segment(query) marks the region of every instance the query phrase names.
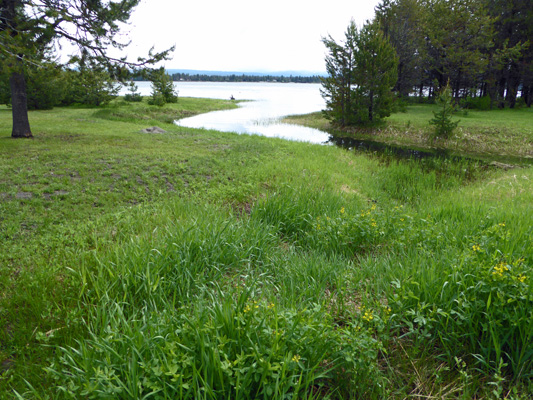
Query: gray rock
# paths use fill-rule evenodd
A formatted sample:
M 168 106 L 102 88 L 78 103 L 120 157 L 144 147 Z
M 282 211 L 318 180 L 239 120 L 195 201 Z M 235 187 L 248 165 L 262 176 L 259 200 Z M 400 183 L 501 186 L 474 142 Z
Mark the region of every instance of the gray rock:
M 141 130 L 141 133 L 155 133 L 159 134 L 162 133 L 166 133 L 166 131 L 159 127 L 155 126 L 154 126 L 152 127 L 151 127 Z

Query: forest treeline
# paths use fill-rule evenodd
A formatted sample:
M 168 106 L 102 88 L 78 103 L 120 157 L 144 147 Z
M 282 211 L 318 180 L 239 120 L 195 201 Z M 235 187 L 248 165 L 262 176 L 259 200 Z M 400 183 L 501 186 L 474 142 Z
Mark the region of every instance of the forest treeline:
M 176 73 L 171 75 L 174 81 L 194 81 L 217 82 L 271 82 L 294 83 L 320 83 L 321 81 L 319 76 L 292 76 L 294 75 L 287 76 L 263 75 L 233 74 L 224 76 L 224 75 L 193 74 L 184 73 Z
M 394 91 L 403 97 L 417 95 L 421 98 L 433 98 L 436 91 L 449 84 L 455 99 L 465 105 L 479 108 L 508 107 L 512 108 L 519 104 L 531 106 L 533 98 L 533 15 L 533 2 L 528 0 L 384 0 L 376 8 L 375 20 L 396 51 L 398 58 L 398 77 Z

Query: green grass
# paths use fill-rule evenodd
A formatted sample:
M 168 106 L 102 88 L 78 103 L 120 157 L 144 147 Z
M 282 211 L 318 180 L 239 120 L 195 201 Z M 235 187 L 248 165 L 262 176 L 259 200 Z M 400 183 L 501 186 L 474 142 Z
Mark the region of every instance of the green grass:
M 299 116 L 292 116 L 285 119 L 286 122 L 305 125 L 326 131 L 335 135 L 349 136 L 407 146 L 414 146 L 419 148 L 434 147 L 445 148 L 462 154 L 522 157 L 533 158 L 533 109 L 527 108 L 484 111 L 468 110 L 464 112 L 460 110 L 453 119 L 461 122 L 450 139 L 435 142 L 431 140 L 429 120 L 433 117 L 433 111 L 437 111 L 437 105 L 408 105 L 406 112 L 395 113 L 386 119 L 386 123 L 382 126 L 377 128 L 350 128 L 342 132 L 331 126 L 321 113 L 316 113 Z
M 169 116 L 229 106 L 225 103 L 180 98 L 180 103 L 160 108 L 119 103 L 104 109 L 61 109 L 30 113 L 34 140 L 10 140 L 8 110 L 0 109 L 0 378 L 1 398 L 55 399 L 298 398 L 494 398 L 527 399 L 533 388 L 532 306 L 533 170 L 528 168 L 500 171 L 469 160 L 443 159 L 403 160 L 354 153 L 337 148 L 246 135 L 187 129 L 163 121 Z M 167 134 L 142 134 L 139 130 L 157 123 Z

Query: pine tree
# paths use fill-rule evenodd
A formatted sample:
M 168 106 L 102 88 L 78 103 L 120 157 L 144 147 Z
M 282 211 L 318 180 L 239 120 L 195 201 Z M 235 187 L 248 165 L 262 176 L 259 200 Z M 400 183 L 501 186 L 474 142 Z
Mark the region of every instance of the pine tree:
M 434 126 L 434 138 L 449 138 L 460 121 L 452 121 L 452 117 L 456 109 L 450 87 L 448 83 L 440 92 L 437 98 L 437 103 L 439 106 L 439 111 L 433 112 L 434 116 L 429 123 Z
M 159 69 L 152 71 L 150 80 L 152 85 L 152 96 L 148 103 L 154 105 L 162 106 L 167 103 L 176 103 L 178 100 L 178 95 L 174 86 L 173 80 L 171 76 L 167 74 L 163 67 Z
M 77 61 L 82 64 L 91 62 L 104 67 L 116 77 L 123 76 L 128 68 L 144 66 L 155 63 L 166 58 L 172 49 L 155 54 L 149 54 L 147 58 L 141 58 L 135 62 L 129 62 L 124 58 L 112 58 L 108 52 L 109 48 L 125 49 L 126 45 L 114 39 L 120 29 L 120 23 L 125 23 L 140 0 L 96 0 L 1 0 L 0 5 L 0 59 L 3 71 L 8 69 L 12 102 L 13 124 L 12 137 L 32 137 L 27 110 L 26 68 L 28 64 L 39 63 L 41 53 L 56 40 L 61 38 L 79 47 L 80 52 L 72 58 L 71 62 Z
M 325 116 L 340 126 L 373 124 L 390 115 L 394 96 L 392 90 L 397 78 L 397 57 L 393 47 L 384 36 L 376 23 L 368 23 L 359 31 L 352 20 L 345 35 L 345 42 L 341 44 L 336 43 L 331 37 L 323 40 L 330 53 L 326 56 L 326 66 L 329 76 L 323 79 L 322 94 L 326 101 Z

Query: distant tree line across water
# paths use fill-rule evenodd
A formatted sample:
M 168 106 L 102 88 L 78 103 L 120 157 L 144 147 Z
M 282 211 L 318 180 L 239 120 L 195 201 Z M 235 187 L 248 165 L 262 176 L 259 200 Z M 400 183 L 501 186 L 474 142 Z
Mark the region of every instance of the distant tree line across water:
M 321 83 L 321 79 L 319 75 L 311 76 L 306 76 L 262 75 L 240 74 L 223 75 L 209 74 L 199 74 L 175 73 L 170 75 L 174 81 L 203 82 L 270 82 L 293 83 Z M 146 78 L 138 76 L 134 80 L 138 81 L 145 80 Z
M 319 76 L 296 76 L 290 75 L 291 76 L 257 75 L 252 75 L 244 74 L 240 75 L 234 74 L 225 76 L 219 75 L 196 74 L 176 73 L 172 75 L 173 81 L 195 81 L 218 82 L 272 82 L 295 83 L 320 83 L 321 81 Z

